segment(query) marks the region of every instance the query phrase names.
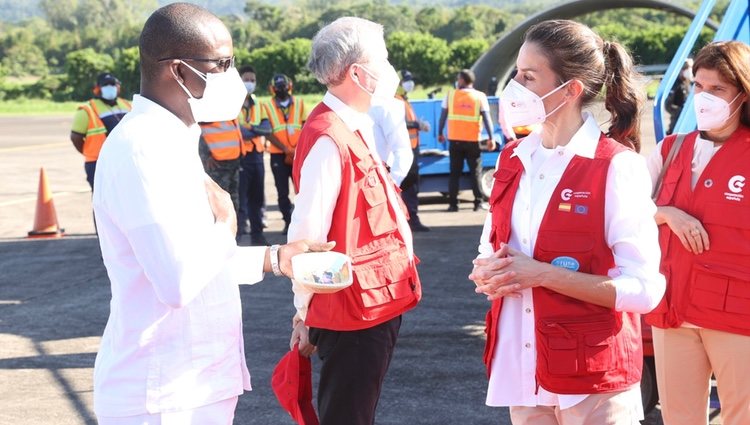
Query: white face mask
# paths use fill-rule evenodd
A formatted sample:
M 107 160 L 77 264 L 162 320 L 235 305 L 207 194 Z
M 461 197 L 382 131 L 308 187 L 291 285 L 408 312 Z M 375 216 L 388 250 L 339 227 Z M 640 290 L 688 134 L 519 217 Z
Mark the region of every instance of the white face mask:
M 116 86 L 114 85 L 107 85 L 101 87 L 101 98 L 107 100 L 114 100 L 117 98 L 118 90 Z
M 359 83 L 358 79 L 355 79 L 355 83 L 364 91 L 371 95 L 373 97 L 383 100 L 393 98 L 395 95 L 399 85 L 399 77 L 392 65 L 388 64 L 382 71 L 380 76 L 377 77 L 364 67 L 360 65 L 361 69 L 371 77 L 376 80 L 376 85 L 374 91 L 371 92 L 366 89 Z
M 563 87 L 568 84 L 569 81 L 562 84 L 545 95 L 541 97 L 519 83 L 515 80 L 511 80 L 502 93 L 500 99 L 507 123 L 512 127 L 523 126 L 528 126 L 542 123 L 551 115 L 561 108 L 567 102 L 564 101 L 551 112 L 546 113 L 543 102 L 544 99 Z
M 737 108 L 730 116 L 730 106 L 741 94 L 740 92 L 731 102 L 727 102 L 723 99 L 706 92 L 700 92 L 694 96 L 694 108 L 696 116 L 697 126 L 698 130 L 703 131 L 708 131 L 721 128 L 733 114 L 738 112 L 741 108 Z
M 195 122 L 208 122 L 227 121 L 237 118 L 245 98 L 247 91 L 236 68 L 232 67 L 221 73 L 202 73 L 186 63 L 181 62 L 207 82 L 202 97 L 198 99 L 194 97 L 184 84 L 178 81 L 179 84 L 189 97 L 188 100 Z
M 247 94 L 252 94 L 255 90 L 256 86 L 256 82 L 248 81 L 244 82 Z
M 403 81 L 401 84 L 402 87 L 406 93 L 409 93 L 413 91 L 415 86 L 415 84 L 413 80 L 409 80 L 407 81 Z

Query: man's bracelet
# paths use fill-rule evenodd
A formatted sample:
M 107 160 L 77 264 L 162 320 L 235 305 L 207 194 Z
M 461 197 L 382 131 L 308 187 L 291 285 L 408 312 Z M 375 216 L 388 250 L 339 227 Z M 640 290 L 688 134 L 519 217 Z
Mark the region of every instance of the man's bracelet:
M 270 246 L 269 253 L 270 261 L 273 272 L 275 276 L 283 276 L 282 272 L 279 265 L 279 255 L 280 245 L 276 244 Z

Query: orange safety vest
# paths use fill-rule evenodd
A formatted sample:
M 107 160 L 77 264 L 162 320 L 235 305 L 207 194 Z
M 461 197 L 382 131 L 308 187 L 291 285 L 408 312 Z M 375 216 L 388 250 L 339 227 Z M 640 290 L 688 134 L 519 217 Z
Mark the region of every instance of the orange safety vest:
M 92 99 L 78 107 L 84 110 L 88 115 L 88 125 L 84 139 L 83 154 L 85 158 L 85 162 L 92 162 L 97 160 L 101 149 L 107 137 L 107 130 L 96 107 L 95 100 Z M 117 102 L 117 106 L 127 111 L 131 110 L 131 103 L 118 97 Z
M 409 102 L 404 98 L 402 96 L 396 95 L 396 98 L 400 100 L 404 103 L 405 109 L 405 119 L 407 123 L 412 122 L 418 121 L 415 113 L 413 108 Z M 419 145 L 419 128 L 407 128 L 409 135 L 412 150 L 417 148 Z
M 304 106 L 303 100 L 292 97 L 288 111 L 288 115 L 285 115 L 282 109 L 277 104 L 273 98 L 264 105 L 266 109 L 266 114 L 271 125 L 271 131 L 283 144 L 293 149 L 296 148 L 300 135 L 302 125 Z M 268 150 L 271 154 L 283 153 L 281 149 L 270 143 Z
M 242 120 L 240 123 L 241 126 L 252 129 L 252 127 L 258 126 L 261 121 L 261 116 L 260 111 L 261 105 L 255 103 L 249 108 L 242 106 Z M 245 152 L 253 152 L 253 151 L 262 153 L 264 149 L 265 136 L 257 136 L 250 139 L 243 139 L 244 149 Z
M 483 94 L 473 89 L 466 90 L 453 90 L 449 92 L 447 100 L 448 112 L 447 118 L 448 124 L 448 139 L 454 141 L 478 142 L 481 138 L 481 120 L 480 107 Z
M 416 267 L 416 257 L 411 259 L 398 227 L 396 213 L 387 198 L 387 185 L 392 185 L 394 191 L 398 190 L 391 179 L 383 176 L 377 170 L 378 164 L 362 138 L 351 131 L 341 119 L 324 103 L 320 103 L 313 111 L 302 135 L 293 166 L 293 180 L 296 187 L 300 185 L 301 169 L 307 155 L 320 136 L 327 135 L 332 139 L 338 148 L 341 160 L 341 187 L 333 214 L 327 240 L 337 241 L 334 250 L 351 256 L 354 282 L 350 287 L 332 294 L 315 294 L 310 302 L 305 324 L 312 327 L 342 331 L 349 331 L 369 328 L 385 322 L 413 308 L 421 298 L 421 286 Z
M 205 141 L 213 158 L 218 161 L 235 160 L 244 152 L 241 133 L 239 127 L 238 119 L 233 120 L 199 124 L 202 132 L 202 137 Z

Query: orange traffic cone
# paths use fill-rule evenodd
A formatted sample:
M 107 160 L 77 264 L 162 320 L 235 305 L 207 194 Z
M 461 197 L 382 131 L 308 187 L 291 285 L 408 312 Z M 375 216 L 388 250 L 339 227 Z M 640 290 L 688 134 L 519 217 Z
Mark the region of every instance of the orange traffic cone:
M 64 230 L 59 227 L 58 221 L 51 192 L 48 183 L 45 171 L 41 167 L 40 174 L 37 203 L 33 230 L 27 233 L 29 238 L 58 238 L 63 236 Z

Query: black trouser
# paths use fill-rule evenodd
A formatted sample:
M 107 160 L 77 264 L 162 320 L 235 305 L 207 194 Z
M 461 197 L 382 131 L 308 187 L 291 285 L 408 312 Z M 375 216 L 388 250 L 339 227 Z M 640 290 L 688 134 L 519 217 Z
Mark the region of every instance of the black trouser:
M 94 180 L 97 161 L 91 161 L 89 162 L 85 162 L 84 165 L 86 176 L 87 181 L 89 184 L 93 193 L 94 185 Z
M 258 153 L 250 152 L 242 159 L 241 166 L 239 186 L 240 204 L 240 213 L 238 217 L 239 226 L 242 226 L 247 218 L 250 222 L 251 230 L 250 235 L 259 235 L 263 233 L 262 220 L 262 210 L 264 202 L 264 178 L 265 174 L 262 153 Z
M 421 223 L 418 216 L 418 207 L 419 203 L 418 199 L 419 187 L 419 167 L 418 163 L 419 155 L 419 148 L 413 149 L 413 162 L 406 176 L 402 182 L 400 187 L 402 190 L 401 196 L 409 214 L 409 223 L 413 225 Z
M 320 379 L 317 397 L 320 425 L 374 425 L 375 413 L 385 375 L 388 369 L 398 336 L 401 323 L 401 315 L 395 318 L 370 328 L 356 331 L 338 331 L 316 328 L 310 328 L 310 341 L 317 346 L 321 364 Z
M 273 153 L 270 158 L 271 170 L 274 177 L 275 186 L 277 190 L 278 198 L 278 205 L 279 209 L 282 214 L 285 223 L 291 222 L 292 204 L 289 198 L 289 182 L 292 175 L 292 166 L 285 163 L 285 155 L 282 153 Z
M 482 195 L 480 189 L 480 181 L 482 173 L 482 166 L 481 153 L 478 142 L 450 141 L 449 153 L 450 155 L 449 195 L 449 204 L 452 206 L 458 206 L 457 198 L 459 189 L 459 184 L 462 173 L 464 161 L 467 163 L 471 176 L 471 186 L 474 196 L 474 203 L 479 204 L 482 200 Z

